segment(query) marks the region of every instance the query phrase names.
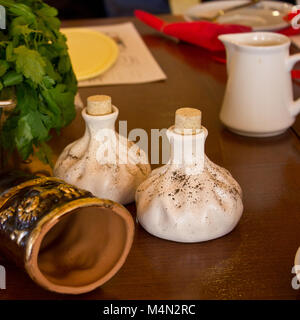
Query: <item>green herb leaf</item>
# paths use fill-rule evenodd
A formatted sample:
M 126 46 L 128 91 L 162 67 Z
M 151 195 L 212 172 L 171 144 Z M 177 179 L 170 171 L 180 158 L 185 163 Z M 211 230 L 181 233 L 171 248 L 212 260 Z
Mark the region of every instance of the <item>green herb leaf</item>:
M 64 126 L 70 123 L 74 118 L 76 114 L 75 109 L 73 108 L 69 108 L 70 105 L 74 105 L 74 95 L 72 92 L 68 91 L 66 85 L 62 84 L 58 84 L 54 89 L 49 90 L 49 93 L 55 103 L 60 106 L 61 110 L 63 125 Z
M 32 110 L 36 110 L 37 109 L 38 101 L 38 96 L 36 90 L 26 83 L 23 83 L 19 85 L 18 84 L 16 94 L 17 100 L 17 104 L 16 109 L 23 115 L 28 113 Z
M 28 123 L 28 119 L 25 115 L 24 117 L 20 118 L 16 129 L 15 140 L 16 145 L 23 159 L 27 159 L 30 154 L 32 153 L 33 149 L 32 144 L 33 136 L 31 130 L 30 124 Z
M 55 125 L 54 128 L 58 128 L 62 126 L 61 114 L 61 110 L 59 106 L 57 104 L 55 100 L 50 93 L 50 90 L 43 90 L 42 89 L 41 94 L 45 100 L 45 103 L 46 101 L 48 107 L 51 111 L 56 117 L 57 120 Z
M 19 73 L 14 71 L 9 71 L 3 78 L 3 83 L 5 87 L 10 86 L 16 85 L 21 83 L 23 81 L 23 77 L 22 74 Z
M 6 150 L 11 151 L 16 148 L 24 160 L 33 152 L 37 152 L 37 156 L 46 163 L 51 163 L 51 151 L 46 143 L 50 138 L 49 130 L 54 129 L 58 131 L 75 117 L 74 99 L 77 89 L 77 81 L 73 71 L 69 56 L 65 36 L 59 31 L 60 23 L 56 16 L 57 10 L 47 5 L 41 0 L 0 0 L 0 4 L 6 8 L 7 20 L 7 30 L 0 30 L 0 98 L 14 98 L 17 102 L 15 109 L 8 114 L 0 132 L 0 142 Z
M 45 70 L 46 74 L 47 74 L 53 79 L 58 82 L 60 82 L 62 81 L 62 77 L 61 76 L 54 68 L 53 64 L 51 64 L 50 60 L 49 60 L 46 58 L 44 58 L 45 66 Z
M 48 89 L 52 88 L 55 84 L 55 80 L 50 77 L 46 75 L 46 76 L 43 77 L 43 83 L 47 89 Z
M 48 135 L 48 131 L 45 127 L 38 111 L 32 111 L 29 113 L 21 119 L 25 119 L 29 126 L 30 126 L 31 132 L 33 138 L 37 138 L 39 141 L 43 141 L 47 139 Z
M 71 63 L 70 59 L 68 55 L 62 55 L 60 58 L 58 65 L 58 71 L 63 74 L 68 72 L 71 68 Z
M 9 66 L 8 62 L 4 60 L 0 60 L 0 77 L 4 75 L 9 68 Z
M 6 60 L 11 62 L 15 60 L 15 56 L 13 52 L 13 43 L 11 42 L 9 43 L 8 44 L 6 48 Z
M 41 56 L 37 51 L 29 49 L 23 45 L 14 49 L 13 51 L 16 56 L 16 71 L 22 73 L 25 77 L 30 79 L 34 82 L 37 83 L 41 83 L 43 76 L 45 72 L 44 68 L 46 64 Z
M 28 21 L 22 17 L 18 17 L 14 19 L 13 18 L 11 25 L 10 32 L 13 37 L 17 37 L 22 35 L 25 39 L 26 40 L 31 33 L 37 33 L 38 31 L 33 29 L 28 26 Z
M 43 4 L 43 5 L 41 9 L 36 11 L 36 13 L 40 16 L 44 16 L 53 17 L 57 16 L 58 12 L 56 8 L 50 6 L 44 3 Z
M 12 3 L 14 4 L 9 4 L 7 5 L 10 13 L 11 12 L 17 16 L 22 16 L 32 22 L 35 20 L 35 16 L 32 11 L 27 5 L 20 3 Z M 1 0 L 0 3 L 1 4 L 9 1 L 3 1 Z
M 41 143 L 40 146 L 38 153 L 37 151 L 37 156 L 40 160 L 41 161 L 45 163 L 51 165 L 49 166 L 53 167 L 52 158 L 52 151 L 50 147 L 45 143 Z

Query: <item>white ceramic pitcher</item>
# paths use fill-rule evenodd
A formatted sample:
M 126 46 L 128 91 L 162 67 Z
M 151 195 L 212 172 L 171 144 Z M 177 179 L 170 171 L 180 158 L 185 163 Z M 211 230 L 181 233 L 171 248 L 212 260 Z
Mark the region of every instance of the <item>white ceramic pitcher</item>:
M 277 135 L 282 133 L 291 126 L 300 110 L 300 99 L 293 101 L 292 81 L 290 72 L 296 62 L 300 60 L 300 54 L 289 56 L 289 51 L 290 41 L 288 37 L 280 34 L 268 32 L 254 32 L 250 33 L 229 34 L 218 36 L 226 47 L 228 80 L 220 116 L 222 123 L 232 131 L 242 135 L 258 137 L 264 137 Z

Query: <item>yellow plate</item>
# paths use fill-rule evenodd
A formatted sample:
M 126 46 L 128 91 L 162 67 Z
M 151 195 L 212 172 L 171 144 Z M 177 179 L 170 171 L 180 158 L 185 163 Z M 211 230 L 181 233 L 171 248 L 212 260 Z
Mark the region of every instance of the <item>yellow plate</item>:
M 94 78 L 109 69 L 116 61 L 119 52 L 117 44 L 111 38 L 100 32 L 82 28 L 65 28 L 61 30 L 63 34 L 65 34 L 67 38 L 67 43 L 69 48 L 69 52 L 74 71 L 78 81 Z

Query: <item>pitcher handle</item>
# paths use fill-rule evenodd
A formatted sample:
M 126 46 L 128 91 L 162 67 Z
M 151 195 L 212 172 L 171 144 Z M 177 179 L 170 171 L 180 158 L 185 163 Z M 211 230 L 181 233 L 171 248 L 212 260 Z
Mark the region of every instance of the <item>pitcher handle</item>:
M 296 62 L 300 61 L 300 53 L 292 55 L 287 58 L 287 68 L 289 72 L 292 70 Z M 290 111 L 291 115 L 295 117 L 300 111 L 300 98 L 298 98 L 298 99 L 292 102 L 289 109 L 290 109 Z

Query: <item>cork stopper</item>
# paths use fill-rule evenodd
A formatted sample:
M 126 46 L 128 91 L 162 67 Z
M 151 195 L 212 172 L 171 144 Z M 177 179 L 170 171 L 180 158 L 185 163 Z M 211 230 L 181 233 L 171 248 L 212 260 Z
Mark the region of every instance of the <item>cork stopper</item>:
M 108 114 L 112 112 L 112 110 L 111 97 L 106 95 L 96 95 L 88 97 L 87 102 L 87 113 L 90 115 L 95 115 L 95 116 Z
M 192 131 L 193 134 L 197 132 L 201 129 L 201 111 L 197 109 L 193 108 L 181 108 L 176 110 L 175 117 L 175 127 L 174 129 L 176 133 L 184 134 L 185 133 Z

